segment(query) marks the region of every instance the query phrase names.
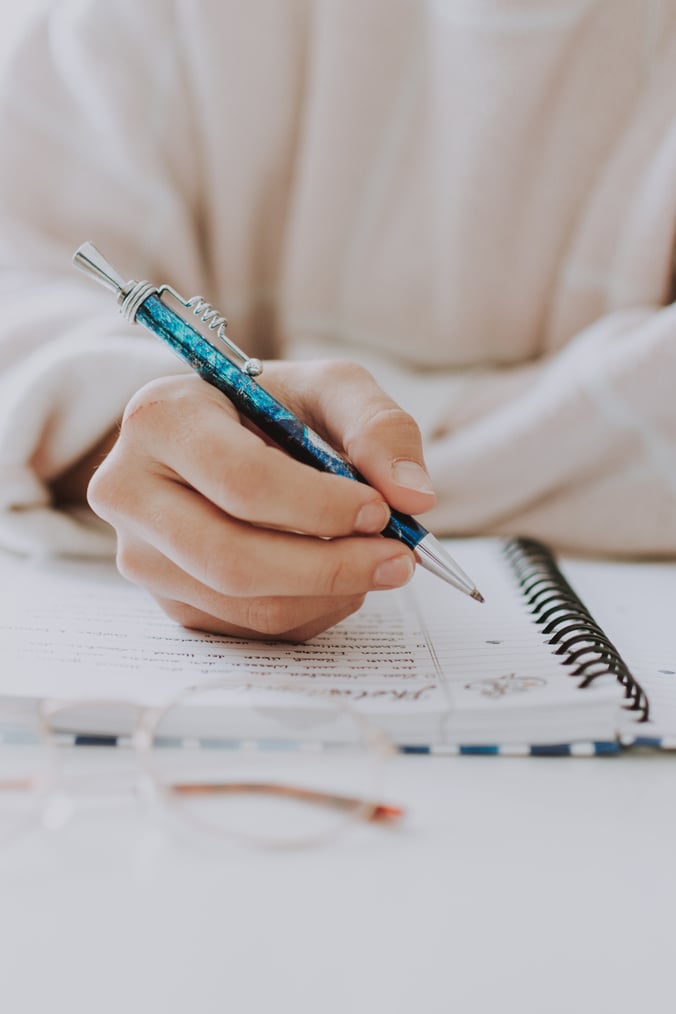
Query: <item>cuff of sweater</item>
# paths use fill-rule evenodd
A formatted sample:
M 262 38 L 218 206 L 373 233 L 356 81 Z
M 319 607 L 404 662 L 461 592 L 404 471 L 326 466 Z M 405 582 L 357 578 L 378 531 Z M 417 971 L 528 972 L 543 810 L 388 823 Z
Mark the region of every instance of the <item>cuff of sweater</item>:
M 21 554 L 111 555 L 114 549 L 113 531 L 84 506 L 67 510 L 57 510 L 52 503 L 49 484 L 95 446 L 118 421 L 127 401 L 137 389 L 155 377 L 180 372 L 180 365 L 169 351 L 149 338 L 123 336 L 95 338 L 63 338 L 36 352 L 6 374 L 0 385 L 0 546 Z

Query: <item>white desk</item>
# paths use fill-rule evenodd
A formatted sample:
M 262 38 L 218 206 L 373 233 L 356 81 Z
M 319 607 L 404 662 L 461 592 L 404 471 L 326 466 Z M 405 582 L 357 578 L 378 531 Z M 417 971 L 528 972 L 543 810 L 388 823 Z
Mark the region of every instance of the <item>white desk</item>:
M 154 816 L 136 807 L 87 810 L 59 832 L 37 831 L 0 855 L 0 995 L 3 1012 L 215 1012 L 387 1012 L 391 1014 L 507 1011 L 517 1013 L 673 1011 L 676 999 L 673 965 L 676 954 L 676 757 L 634 756 L 604 759 L 399 758 L 394 765 L 389 796 L 410 806 L 410 818 L 402 830 L 360 827 L 335 845 L 316 850 L 279 853 L 198 850 L 167 837 Z
M 676 953 L 676 756 L 635 755 L 602 759 L 399 757 L 394 763 L 388 797 L 409 807 L 410 817 L 401 830 L 362 826 L 335 844 L 315 850 L 273 853 L 232 848 L 217 853 L 178 842 L 152 812 L 132 803 L 89 808 L 58 832 L 36 831 L 0 854 L 0 1010 L 3 1014 L 180 1012 L 338 1014 L 492 1014 L 554 1014 L 675 1010 L 676 984 L 672 968 Z M 650 577 L 651 628 L 637 640 L 671 649 L 674 568 Z M 622 599 L 619 611 L 605 610 L 601 621 L 625 636 L 639 613 Z M 579 565 L 573 575 L 593 601 L 604 602 L 593 586 L 596 572 Z M 16 596 L 17 580 L 2 582 L 9 611 Z

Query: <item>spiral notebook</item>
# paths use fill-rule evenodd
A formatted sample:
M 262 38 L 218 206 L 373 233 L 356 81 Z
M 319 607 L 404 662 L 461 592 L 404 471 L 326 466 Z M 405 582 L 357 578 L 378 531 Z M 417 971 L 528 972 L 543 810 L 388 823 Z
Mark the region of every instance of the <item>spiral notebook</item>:
M 110 726 L 111 710 L 96 709 L 96 701 L 120 699 L 161 707 L 188 686 L 220 679 L 229 687 L 228 708 L 296 708 L 323 696 L 345 701 L 386 730 L 403 751 L 449 753 L 560 754 L 612 753 L 629 746 L 676 748 L 676 639 L 669 614 L 676 589 L 676 566 L 669 564 L 620 564 L 556 559 L 546 546 L 529 539 L 452 540 L 447 546 L 487 597 L 481 606 L 420 569 L 406 589 L 371 594 L 362 610 L 334 628 L 301 645 L 231 639 L 183 629 L 168 619 L 147 595 L 122 580 L 111 565 L 88 561 L 48 560 L 28 562 L 0 556 L 0 649 L 3 660 L 0 695 L 34 702 L 42 698 L 87 699 L 93 708 L 85 733 L 120 736 L 129 730 Z M 208 716 L 186 714 L 185 735 L 196 735 Z

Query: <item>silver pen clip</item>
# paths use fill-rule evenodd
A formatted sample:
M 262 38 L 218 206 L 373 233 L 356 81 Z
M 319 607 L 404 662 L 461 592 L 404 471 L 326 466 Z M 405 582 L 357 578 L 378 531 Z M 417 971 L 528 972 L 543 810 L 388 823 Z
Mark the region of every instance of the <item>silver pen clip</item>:
M 100 252 L 91 242 L 85 242 L 77 249 L 72 262 L 81 270 L 114 293 L 124 318 L 133 324 L 140 307 L 149 296 L 154 295 L 161 299 L 165 294 L 169 294 L 183 307 L 190 310 L 225 347 L 228 357 L 237 365 L 242 364 L 242 371 L 253 377 L 262 374 L 263 366 L 259 359 L 250 357 L 226 335 L 227 320 L 221 315 L 201 296 L 195 296 L 187 300 L 169 285 L 157 287 L 146 281 L 125 281 Z M 209 335 L 205 335 L 212 345 L 217 348 Z

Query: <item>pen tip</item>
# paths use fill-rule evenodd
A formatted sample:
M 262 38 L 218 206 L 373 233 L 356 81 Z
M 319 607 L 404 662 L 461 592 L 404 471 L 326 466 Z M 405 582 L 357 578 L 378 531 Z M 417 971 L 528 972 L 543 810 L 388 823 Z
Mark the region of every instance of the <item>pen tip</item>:
M 474 588 L 470 594 L 472 598 L 481 603 L 485 602 L 484 598 L 477 588 Z

